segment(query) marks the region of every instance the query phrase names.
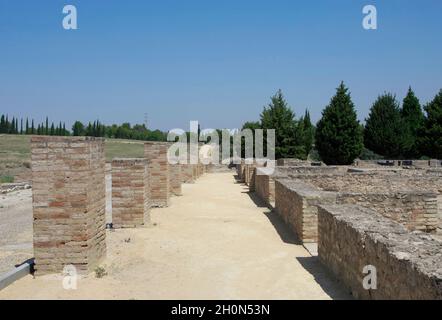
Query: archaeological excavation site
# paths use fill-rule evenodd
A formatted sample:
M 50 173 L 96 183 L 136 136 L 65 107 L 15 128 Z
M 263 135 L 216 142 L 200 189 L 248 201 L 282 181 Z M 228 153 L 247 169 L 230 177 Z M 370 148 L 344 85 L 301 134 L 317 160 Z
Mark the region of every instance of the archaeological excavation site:
M 391 318 L 417 310 L 416 301 L 430 300 L 436 311 L 442 298 L 442 62 L 442 0 L 317 1 L 178 0 L 42 1 L 0 0 L 0 287 L 0 304 L 12 304 L 11 315 L 29 309 L 17 308 L 16 300 L 31 300 L 31 317 L 85 317 L 84 302 L 74 307 L 77 301 L 93 300 L 101 317 L 125 317 L 138 306 L 143 317 L 172 320 L 212 319 L 289 319 L 305 312 L 311 317 L 323 312 L 329 318 L 380 313 L 379 305 L 390 305 Z M 42 304 L 41 300 L 65 304 L 59 313 Z M 35 299 L 44 311 L 36 313 Z
M 13 223 L 29 224 L 14 238 L 17 243 L 2 247 L 2 268 L 17 266 L 14 272 L 6 272 L 1 281 L 0 299 L 442 299 L 442 170 L 440 161 L 379 162 L 358 160 L 352 166 L 328 166 L 323 163 L 289 159 L 270 161 L 255 159 L 240 159 L 238 164 L 204 164 L 201 158 L 194 164 L 169 164 L 168 150 L 172 142 L 145 142 L 143 158 L 114 158 L 106 162 L 104 139 L 91 137 L 66 137 L 32 136 L 30 141 L 31 153 L 31 185 L 21 191 L 25 217 Z M 18 191 L 3 192 L 3 200 Z

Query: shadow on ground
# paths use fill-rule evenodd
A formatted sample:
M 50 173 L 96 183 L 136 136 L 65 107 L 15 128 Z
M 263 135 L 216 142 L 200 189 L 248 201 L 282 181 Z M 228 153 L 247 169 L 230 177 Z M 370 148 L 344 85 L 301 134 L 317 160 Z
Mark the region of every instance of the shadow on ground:
M 276 212 L 273 208 L 269 207 L 256 193 L 252 192 L 242 192 L 247 194 L 254 203 L 260 208 L 266 208 L 263 213 L 271 223 L 284 243 L 299 245 L 303 245 L 296 236 L 297 235 L 293 232 Z
M 333 299 L 343 300 L 343 299 L 347 300 L 352 299 L 351 294 L 343 287 L 342 283 L 338 282 L 334 275 L 325 268 L 320 262 L 318 256 L 313 257 L 295 257 L 303 267 L 306 270 L 313 276 L 315 280 L 328 295 Z

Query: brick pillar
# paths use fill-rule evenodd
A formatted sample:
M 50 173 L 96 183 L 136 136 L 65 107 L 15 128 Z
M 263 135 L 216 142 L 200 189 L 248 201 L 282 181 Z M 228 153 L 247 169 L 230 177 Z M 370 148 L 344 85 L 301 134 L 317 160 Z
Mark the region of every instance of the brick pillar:
M 181 167 L 182 182 L 185 183 L 192 183 L 194 182 L 193 173 L 193 168 L 191 164 L 182 164 Z
M 105 170 L 104 139 L 88 137 L 64 137 L 32 136 L 31 141 L 33 209 L 34 226 L 33 224 L 35 267 L 37 275 L 61 272 L 66 265 L 74 265 L 80 273 L 91 272 L 106 255 L 105 228 Z
M 192 176 L 194 181 L 196 181 L 198 178 L 198 170 L 197 166 L 198 166 L 197 164 L 193 164 L 191 165 L 192 167 Z
M 171 188 L 171 194 L 175 195 L 176 196 L 181 196 L 182 194 L 182 187 L 181 189 L 182 179 L 181 166 L 180 164 L 176 164 L 174 165 L 169 165 L 170 171 L 170 176 L 171 182 L 170 180 Z
M 132 228 L 142 226 L 150 222 L 149 188 L 147 159 L 117 159 L 112 160 L 112 220 L 114 228 Z
M 169 143 L 150 142 L 146 142 L 144 146 L 145 157 L 148 161 L 150 188 L 150 201 L 151 207 L 166 207 L 169 205 L 170 193 L 169 194 L 170 186 L 170 171 L 167 156 L 169 145 Z

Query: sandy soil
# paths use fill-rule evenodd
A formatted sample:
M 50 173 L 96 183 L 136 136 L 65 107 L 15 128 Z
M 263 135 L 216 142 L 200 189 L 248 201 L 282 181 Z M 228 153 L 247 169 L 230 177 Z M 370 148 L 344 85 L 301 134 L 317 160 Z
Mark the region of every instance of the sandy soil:
M 109 231 L 107 235 L 108 255 L 102 265 L 108 274 L 99 280 L 92 274 L 80 279 L 76 290 L 63 290 L 61 277 L 56 275 L 37 277 L 27 276 L 0 292 L 0 299 L 204 299 L 337 299 L 349 297 L 324 269 L 294 238 L 279 219 L 247 192 L 247 188 L 235 182 L 233 173 L 217 173 L 203 176 L 196 184 L 183 185 L 183 196 L 173 198 L 170 208 L 152 210 L 152 226 L 144 228 Z
M 32 191 L 28 189 L 0 195 L 0 275 L 13 269 L 16 264 L 20 264 L 33 256 L 32 237 Z

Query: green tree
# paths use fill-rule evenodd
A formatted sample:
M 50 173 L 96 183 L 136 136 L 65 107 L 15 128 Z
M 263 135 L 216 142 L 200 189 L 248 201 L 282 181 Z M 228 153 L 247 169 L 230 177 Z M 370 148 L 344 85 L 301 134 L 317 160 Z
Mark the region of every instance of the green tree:
M 418 137 L 419 133 L 422 128 L 424 121 L 424 114 L 421 107 L 419 100 L 415 95 L 411 87 L 408 90 L 407 96 L 404 98 L 402 107 L 401 111 L 401 115 L 405 125 L 408 131 L 407 133 L 405 145 L 405 155 L 408 157 L 417 158 L 419 155 Z
M 361 129 L 357 117 L 356 111 L 349 92 L 342 81 L 340 85 L 337 89 L 336 95 L 331 99 L 330 104 L 323 110 L 321 120 L 318 122 L 315 135 L 316 147 L 322 160 L 328 165 L 348 165 L 353 163 L 354 159 L 358 157 L 361 153 L 363 148 L 363 138 Z
M 261 127 L 266 130 L 271 129 L 275 129 L 275 155 L 276 159 L 283 158 L 302 158 L 305 152 L 302 142 L 296 131 L 297 122 L 296 122 L 294 113 L 288 105 L 280 89 L 275 95 L 271 97 L 271 102 L 267 107 L 266 106 L 261 114 Z M 266 146 L 265 141 L 263 146 Z
M 302 138 L 302 143 L 304 147 L 305 153 L 305 159 L 307 158 L 311 151 L 313 147 L 314 135 L 314 129 L 315 129 L 312 123 L 311 124 L 310 114 L 308 110 L 306 110 L 304 116 L 300 118 L 298 126 L 298 130 L 299 134 Z
M 2 113 L 2 115 L 0 119 L 0 133 L 6 133 L 6 122 L 5 117 Z
M 83 123 L 79 121 L 76 121 L 73 126 L 72 128 L 72 132 L 73 136 L 83 136 L 85 133 L 85 129 Z
M 421 132 L 419 143 L 423 154 L 430 157 L 435 158 L 442 159 L 442 88 L 434 99 L 424 107 L 426 114 L 424 121 L 423 127 L 420 132 Z
M 365 146 L 370 150 L 385 157 L 396 158 L 400 158 L 404 156 L 407 142 L 408 128 L 405 126 L 401 116 L 399 104 L 394 95 L 389 93 L 379 96 L 371 108 L 369 116 L 366 120 L 364 135 Z

